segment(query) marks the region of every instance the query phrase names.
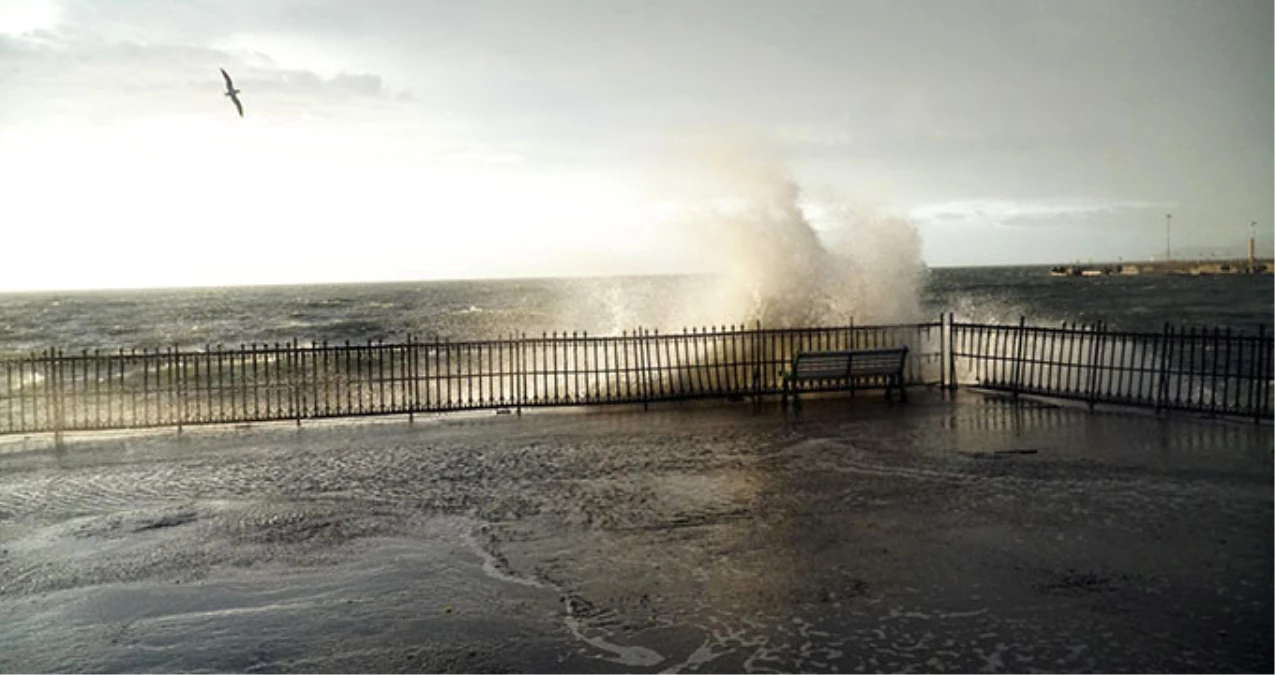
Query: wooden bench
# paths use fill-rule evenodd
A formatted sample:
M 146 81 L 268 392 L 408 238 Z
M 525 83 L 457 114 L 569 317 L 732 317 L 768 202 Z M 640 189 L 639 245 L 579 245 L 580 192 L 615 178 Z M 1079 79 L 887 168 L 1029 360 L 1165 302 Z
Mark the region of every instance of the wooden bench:
M 792 391 L 795 405 L 800 405 L 798 384 L 804 382 L 827 382 L 844 381 L 852 393 L 859 388 L 885 388 L 887 399 L 892 400 L 891 393 L 896 388 L 900 391 L 902 400 L 907 401 L 906 390 L 903 385 L 903 370 L 909 348 L 905 346 L 900 348 L 850 350 L 815 352 L 800 352 L 794 357 L 790 371 L 782 373 L 782 401 L 786 405 L 788 393 Z

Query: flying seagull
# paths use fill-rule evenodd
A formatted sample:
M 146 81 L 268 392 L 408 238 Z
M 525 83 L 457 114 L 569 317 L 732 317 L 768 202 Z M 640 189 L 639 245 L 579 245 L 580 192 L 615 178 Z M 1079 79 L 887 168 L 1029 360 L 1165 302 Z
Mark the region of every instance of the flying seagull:
M 220 71 L 225 80 L 227 90 L 225 96 L 229 97 L 236 107 L 241 118 L 243 117 L 243 107 L 237 95 L 241 91 L 234 88 L 231 78 L 222 67 Z

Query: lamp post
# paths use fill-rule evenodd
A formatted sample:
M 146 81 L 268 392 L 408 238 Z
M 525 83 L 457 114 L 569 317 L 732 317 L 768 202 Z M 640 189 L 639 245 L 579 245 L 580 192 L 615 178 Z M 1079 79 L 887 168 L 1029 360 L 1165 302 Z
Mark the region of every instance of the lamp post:
M 1255 254 L 1255 243 L 1256 221 L 1252 221 L 1250 225 L 1250 237 L 1248 243 L 1248 264 L 1251 271 L 1255 266 L 1256 261 Z
M 1170 237 L 1172 214 L 1170 213 L 1165 215 L 1166 227 L 1165 235 L 1166 241 L 1166 262 L 1171 260 L 1171 241 Z

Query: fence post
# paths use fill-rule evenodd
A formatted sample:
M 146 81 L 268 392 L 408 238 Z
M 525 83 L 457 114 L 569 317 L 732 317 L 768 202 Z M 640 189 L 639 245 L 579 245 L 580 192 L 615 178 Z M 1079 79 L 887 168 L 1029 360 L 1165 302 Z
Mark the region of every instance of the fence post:
M 1222 360 L 1220 340 L 1223 332 L 1215 325 L 1212 331 L 1212 349 L 1205 352 L 1211 354 L 1211 366 L 1208 376 L 1208 384 L 1209 396 L 1208 411 L 1210 416 L 1217 415 L 1217 397 L 1219 386 L 1219 364 Z M 1223 379 L 1225 375 L 1223 370 Z
M 649 397 L 664 396 L 664 388 L 660 371 L 658 337 L 658 329 L 646 331 L 644 350 L 645 351 L 646 367 L 648 371 Z M 652 348 L 654 348 L 654 358 L 652 358 Z
M 289 365 L 290 375 L 289 380 L 291 392 L 291 398 L 296 427 L 300 428 L 302 414 L 301 409 L 302 405 L 301 398 L 300 379 L 301 357 L 298 341 L 294 338 L 291 342 Z
M 1172 338 L 1172 330 L 1169 322 L 1165 322 L 1162 332 L 1162 343 L 1160 352 L 1160 363 L 1155 402 L 1155 411 L 1157 415 L 1162 411 L 1167 397 Z
M 1087 358 L 1086 380 L 1084 390 L 1086 403 L 1092 408 L 1092 402 L 1095 376 L 1096 346 L 1096 341 L 1097 325 L 1095 324 L 1087 329 L 1082 325 L 1081 330 L 1089 334 L 1090 343 L 1086 346 Z
M 432 411 L 430 399 L 430 350 L 429 343 L 424 343 L 426 349 L 424 353 L 424 389 L 425 393 L 422 411 L 427 412 Z M 438 336 L 435 332 L 432 343 L 435 356 L 437 360 L 437 353 Z M 437 378 L 437 361 L 436 362 L 434 377 Z M 438 405 L 436 400 L 433 405 Z M 420 399 L 418 394 L 418 400 Z
M 1015 347 L 1014 366 L 1012 377 L 1012 396 L 1016 401 L 1019 397 L 1020 389 L 1022 385 L 1021 381 L 1022 363 L 1025 357 L 1024 353 L 1025 341 L 1025 316 L 1020 315 L 1020 321 L 1018 329 Z
M 751 353 L 750 358 L 752 362 L 752 403 L 761 403 L 761 372 L 763 361 L 761 350 L 761 319 L 755 319 L 748 345 L 748 349 Z
M 1259 324 L 1256 344 L 1253 372 L 1250 389 L 1250 406 L 1253 412 L 1255 424 L 1260 424 L 1263 417 L 1264 402 L 1268 398 L 1265 394 L 1268 384 L 1264 369 L 1265 359 L 1269 357 L 1269 351 L 1266 345 L 1266 324 Z M 1254 393 L 1256 393 L 1256 400 L 1254 403 Z
M 650 380 L 647 361 L 647 355 L 645 352 L 646 343 L 645 334 L 645 329 L 638 327 L 633 334 L 636 341 L 634 358 L 638 360 L 638 373 L 644 412 L 649 410 L 650 390 Z
M 946 378 L 947 372 L 946 357 L 945 330 L 946 312 L 941 312 L 939 324 L 939 359 L 940 391 L 946 390 L 947 386 Z
M 517 340 L 517 347 L 516 368 L 518 375 L 518 385 L 516 395 L 516 413 L 520 418 L 522 405 L 525 398 L 526 385 L 525 351 L 526 337 L 526 333 L 521 333 Z
M 1094 328 L 1094 337 L 1091 347 L 1090 378 L 1088 390 L 1088 406 L 1090 410 L 1094 409 L 1097 399 L 1101 379 L 1100 368 L 1104 345 L 1103 337 L 1104 331 L 1103 322 L 1099 321 Z
M 3 429 L 3 433 L 13 433 L 19 430 L 22 421 L 15 421 L 15 401 L 18 401 L 18 410 L 21 411 L 21 389 L 14 389 L 12 372 L 15 365 L 19 371 L 18 380 L 22 379 L 21 361 L 14 363 L 6 361 L 3 363 L 5 371 L 5 395 L 4 400 L 7 424 Z
M 416 392 L 417 373 L 416 366 L 416 357 L 411 333 L 408 333 L 406 339 L 405 361 L 402 365 L 405 375 L 410 372 L 410 378 L 405 377 L 404 398 L 408 401 L 407 406 L 409 414 L 409 425 L 414 423 L 414 416 L 417 405 Z
M 177 432 L 180 436 L 182 432 L 185 415 L 184 390 L 184 363 L 182 359 L 180 350 L 174 346 L 170 348 L 170 355 L 172 362 L 172 369 L 174 374 L 175 384 L 174 388 L 176 393 L 177 403 Z
M 50 359 L 48 363 L 48 378 L 45 380 L 51 384 L 53 421 L 55 446 L 59 450 L 63 448 L 63 429 L 64 425 L 63 410 L 63 390 L 61 378 L 61 360 L 62 354 L 60 350 L 50 349 Z
M 952 392 L 958 389 L 956 360 L 957 356 L 955 352 L 957 332 L 955 325 L 955 321 L 954 312 L 949 312 L 948 315 L 948 387 Z

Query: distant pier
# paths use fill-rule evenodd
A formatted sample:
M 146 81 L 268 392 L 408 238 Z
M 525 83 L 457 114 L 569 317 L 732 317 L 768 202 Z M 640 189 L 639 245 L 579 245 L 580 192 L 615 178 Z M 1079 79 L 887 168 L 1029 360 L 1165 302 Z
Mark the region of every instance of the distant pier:
M 1128 262 L 1055 266 L 1050 269 L 1051 276 L 1064 277 L 1090 277 L 1116 275 L 1131 276 L 1146 275 L 1197 276 L 1270 274 L 1275 270 L 1275 260 L 1256 258 L 1256 239 L 1254 234 L 1247 240 L 1247 256 L 1243 258 L 1205 259 L 1172 259 L 1171 252 L 1166 245 L 1166 259 L 1161 261 Z
M 1143 275 L 1205 276 L 1222 275 L 1271 274 L 1275 271 L 1275 265 L 1271 259 L 1260 260 L 1240 258 L 1232 259 L 1150 261 L 1055 266 L 1050 269 L 1051 276 L 1070 277 L 1088 277 L 1118 275 L 1128 276 Z

